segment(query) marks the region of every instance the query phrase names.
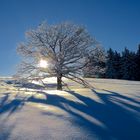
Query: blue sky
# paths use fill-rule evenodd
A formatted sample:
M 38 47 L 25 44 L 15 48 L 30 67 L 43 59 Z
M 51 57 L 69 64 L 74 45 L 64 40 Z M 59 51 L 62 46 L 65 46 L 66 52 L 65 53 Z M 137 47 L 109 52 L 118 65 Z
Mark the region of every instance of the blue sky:
M 106 50 L 110 47 L 118 51 L 122 51 L 126 45 L 130 50 L 137 50 L 137 47 L 140 42 L 140 4 L 139 0 L 0 0 L 0 75 L 2 76 L 15 74 L 16 66 L 20 61 L 20 57 L 16 54 L 16 50 L 17 44 L 25 40 L 25 31 L 37 27 L 42 21 L 46 20 L 50 24 L 54 24 L 59 23 L 65 21 L 71 21 L 77 24 L 85 25 L 91 35 L 95 37 L 102 45 Z

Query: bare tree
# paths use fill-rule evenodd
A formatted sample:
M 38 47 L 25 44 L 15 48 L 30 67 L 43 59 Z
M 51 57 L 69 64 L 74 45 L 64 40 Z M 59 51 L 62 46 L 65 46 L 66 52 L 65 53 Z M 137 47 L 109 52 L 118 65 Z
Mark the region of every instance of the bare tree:
M 86 61 L 89 63 L 86 65 L 87 66 L 83 68 L 84 77 L 101 77 L 101 78 L 105 76 L 106 68 L 106 55 L 105 51 L 100 45 L 99 43 L 99 45 L 95 47 L 94 51 L 89 55 L 87 56 Z
M 23 61 L 20 66 L 17 73 L 21 76 L 19 77 L 30 78 L 38 78 L 39 76 L 39 79 L 44 78 L 48 76 L 56 76 L 57 78 L 57 88 L 58 90 L 62 90 L 62 77 L 65 77 L 73 80 L 76 81 L 80 80 L 82 83 L 83 79 L 77 77 L 82 74 L 82 69 L 88 64 L 86 63 L 85 62 L 85 58 L 91 51 L 92 53 L 93 48 L 97 43 L 97 41 L 91 37 L 84 27 L 83 26 L 79 26 L 71 23 L 63 23 L 56 25 L 49 25 L 45 22 L 41 24 L 40 24 L 37 29 L 26 32 L 27 41 L 20 44 L 17 48 L 17 50 L 18 54 L 22 55 L 23 59 Z

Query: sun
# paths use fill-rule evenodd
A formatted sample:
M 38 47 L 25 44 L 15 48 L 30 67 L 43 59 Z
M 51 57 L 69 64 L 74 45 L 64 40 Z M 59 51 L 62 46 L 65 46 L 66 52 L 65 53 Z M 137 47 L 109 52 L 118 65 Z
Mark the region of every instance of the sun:
M 47 68 L 48 66 L 48 62 L 45 60 L 41 59 L 39 62 L 39 67 L 43 68 Z

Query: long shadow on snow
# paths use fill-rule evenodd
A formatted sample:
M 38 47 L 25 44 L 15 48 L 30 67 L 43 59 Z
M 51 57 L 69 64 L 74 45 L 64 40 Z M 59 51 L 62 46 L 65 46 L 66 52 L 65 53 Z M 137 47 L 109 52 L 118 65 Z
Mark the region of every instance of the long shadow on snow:
M 133 139 L 140 139 L 139 128 L 140 130 L 140 121 L 137 115 L 140 111 L 140 102 L 134 100 L 134 99 L 121 95 L 118 93 L 110 91 L 104 90 L 110 93 L 104 93 L 98 92 L 93 89 L 93 94 L 95 94 L 101 99 L 103 103 L 96 102 L 96 101 L 88 97 L 84 96 L 81 95 L 73 91 L 67 91 L 71 94 L 77 98 L 81 101 L 85 103 L 84 104 L 77 102 L 72 101 L 65 98 L 61 96 L 55 95 L 51 95 L 44 92 L 41 93 L 45 95 L 47 100 L 34 98 L 33 96 L 27 99 L 27 101 L 46 104 L 56 106 L 66 111 L 74 117 L 70 120 L 76 125 L 83 128 L 89 132 L 92 136 L 92 133 L 97 135 L 97 137 L 103 139 L 108 140 L 113 138 L 121 140 L 128 139 L 126 140 Z M 0 114 L 7 112 L 11 114 L 17 110 L 19 108 L 24 105 L 24 99 L 21 99 L 15 98 L 9 102 L 10 101 L 7 101 L 9 97 L 9 93 L 5 93 L 5 94 L 0 100 Z M 85 117 L 78 113 L 78 111 L 85 113 L 87 115 L 91 117 L 96 119 L 106 126 L 106 128 L 102 127 L 87 119 Z M 124 101 L 128 101 L 134 104 L 131 104 Z M 131 112 L 133 111 L 134 113 Z
M 16 95 L 14 99 L 9 100 L 10 96 L 11 93 L 3 93 L 3 95 L 0 99 L 0 140 L 6 140 L 10 139 L 10 136 L 15 126 L 15 124 L 8 124 L 8 117 L 18 110 L 18 109 L 22 109 L 21 108 L 24 104 L 23 99 L 21 100 L 22 99 L 18 99 L 17 100 Z M 3 113 L 8 113 L 5 117 L 1 117 Z
M 25 101 L 24 98 L 20 99 L 19 97 L 18 99 L 18 93 L 13 99 L 9 99 L 10 97 L 10 93 L 5 93 L 3 94 L 4 96 L 0 98 L 0 115 L 4 113 L 8 113 L 8 114 L 7 118 L 9 116 L 16 111 L 22 108 L 24 104 Z
M 0 140 L 9 140 L 12 132 L 14 129 L 15 128 L 15 124 L 9 124 L 7 123 L 7 119 L 5 118 L 1 120 L 0 118 Z
M 42 103 L 51 105 L 56 106 L 66 111 L 70 114 L 73 115 L 73 122 L 75 125 L 79 125 L 79 127 L 83 127 L 86 130 L 91 134 L 96 134 L 98 138 L 100 138 L 106 140 L 112 139 L 114 138 L 119 140 L 123 140 L 125 139 L 129 140 L 134 139 L 140 139 L 140 135 L 139 131 L 140 127 L 140 121 L 137 115 L 140 111 L 140 102 L 138 102 L 128 97 L 123 96 L 118 93 L 110 91 L 107 91 L 111 94 L 97 92 L 94 90 L 92 90 L 93 94 L 95 94 L 104 102 L 102 103 L 97 102 L 89 97 L 83 96 L 73 91 L 67 91 L 71 94 L 83 102 L 84 102 L 84 104 L 77 102 L 72 101 L 65 98 L 61 96 L 56 95 L 52 95 L 42 92 L 42 94 L 46 95 L 47 100 L 41 99 L 37 99 L 33 97 L 31 97 L 27 100 L 29 101 L 38 103 Z M 79 111 L 91 117 L 96 119 L 102 123 L 106 127 L 103 127 L 92 122 L 84 117 L 80 114 L 77 112 Z M 123 101 L 123 100 L 131 102 L 137 104 L 137 106 L 124 102 Z M 133 113 L 129 110 L 135 110 L 135 113 Z M 72 110 L 74 109 L 78 110 L 76 111 Z
M 109 136 L 107 130 L 103 130 L 103 128 L 102 128 L 86 119 L 82 116 L 76 112 L 75 112 L 68 107 L 73 107 L 77 109 L 77 110 L 84 111 L 84 110 L 89 111 L 88 113 L 90 114 L 90 110 L 86 110 L 87 108 L 86 106 L 79 103 L 77 103 L 73 101 L 71 101 L 61 96 L 55 95 L 51 95 L 44 92 L 38 92 L 43 94 L 46 95 L 47 100 L 34 98 L 33 96 L 28 99 L 29 102 L 41 103 L 50 105 L 58 107 L 66 111 L 73 116 L 71 120 L 71 118 L 69 118 L 70 120 L 69 121 L 73 122 L 74 125 L 78 125 L 80 127 L 84 128 L 86 132 L 87 130 L 88 132 L 91 136 L 90 137 L 95 135 L 93 134 L 98 134 L 98 137 L 105 138 L 103 139 L 107 139 L 109 140 L 110 138 L 110 134 Z M 47 112 L 46 114 L 46 112 L 42 114 L 50 115 L 54 115 L 58 117 L 61 117 L 61 119 L 65 119 L 64 116 L 52 114 Z
M 34 89 L 44 89 L 44 86 L 33 83 L 29 82 L 28 83 L 20 84 L 15 84 L 15 87 L 21 88 Z

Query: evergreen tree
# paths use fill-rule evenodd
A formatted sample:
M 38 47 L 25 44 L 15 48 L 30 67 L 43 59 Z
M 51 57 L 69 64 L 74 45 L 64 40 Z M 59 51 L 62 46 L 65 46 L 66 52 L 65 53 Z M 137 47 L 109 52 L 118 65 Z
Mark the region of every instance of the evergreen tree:
M 114 54 L 114 65 L 115 73 L 114 78 L 116 79 L 120 79 L 122 77 L 121 72 L 121 57 L 120 52 L 119 54 L 116 50 Z
M 137 69 L 137 65 L 135 59 L 136 61 L 136 54 L 134 52 L 130 52 L 126 47 L 125 49 L 122 53 L 121 69 L 122 79 L 133 80 L 134 80 L 136 79 L 136 75 L 135 70 Z
M 107 62 L 106 67 L 107 65 L 106 76 L 108 78 L 114 78 L 114 70 L 113 63 L 114 51 L 110 48 L 107 52 Z
M 117 79 L 121 78 L 121 75 L 120 70 L 121 66 L 120 63 L 121 59 L 120 52 L 119 54 L 116 50 L 115 52 L 110 48 L 107 52 L 107 62 L 106 66 L 107 64 L 106 77 L 109 78 L 113 78 Z
M 137 67 L 135 75 L 136 73 L 136 80 L 139 80 L 140 82 L 140 45 L 139 43 L 138 49 L 136 55 L 136 61 Z
M 123 52 L 121 53 L 116 52 L 118 51 L 114 51 L 110 48 L 107 52 L 107 57 L 104 52 L 100 49 L 99 48 L 94 51 L 94 55 L 92 52 L 92 55 L 87 57 L 87 62 L 90 62 L 84 70 L 84 76 L 89 77 L 103 77 L 115 79 L 119 79 L 134 80 L 140 80 L 140 44 L 136 53 L 125 48 Z

